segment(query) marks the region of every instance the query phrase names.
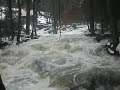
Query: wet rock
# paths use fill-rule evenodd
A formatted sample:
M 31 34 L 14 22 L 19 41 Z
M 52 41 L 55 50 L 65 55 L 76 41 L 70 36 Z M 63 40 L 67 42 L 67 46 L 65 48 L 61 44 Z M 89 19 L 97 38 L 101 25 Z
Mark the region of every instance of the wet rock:
M 2 81 L 1 74 L 0 76 L 0 90 L 6 90 L 4 85 Z
M 0 42 L 0 49 L 1 49 L 6 46 L 10 44 L 7 42 Z
M 96 40 L 99 42 L 104 39 L 110 39 L 111 38 L 111 34 L 103 34 L 105 35 L 96 34 Z
M 55 65 L 45 60 L 40 60 L 42 59 L 36 61 L 39 68 L 42 72 L 42 73 L 46 74 L 50 74 L 50 72 L 49 71 L 55 68 Z
M 39 37 L 37 36 L 33 36 L 32 40 L 33 39 L 39 39 Z

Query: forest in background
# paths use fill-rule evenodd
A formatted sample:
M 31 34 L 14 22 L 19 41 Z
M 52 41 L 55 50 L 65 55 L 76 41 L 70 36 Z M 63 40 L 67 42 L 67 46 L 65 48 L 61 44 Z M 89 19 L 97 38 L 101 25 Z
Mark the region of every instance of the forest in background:
M 51 25 L 53 28 L 52 32 L 57 35 L 58 29 L 61 29 L 62 25 L 70 24 L 74 26 L 72 27 L 76 27 L 74 23 L 85 23 L 88 25 L 88 29 L 90 33 L 90 36 L 96 36 L 98 41 L 99 41 L 102 39 L 107 37 L 112 39 L 111 42 L 111 44 L 113 44 L 112 50 L 116 52 L 114 53 L 118 53 L 115 50 L 119 43 L 119 18 L 120 14 L 119 16 L 120 10 L 119 1 L 109 0 L 0 0 L 0 10 L 1 16 L 0 21 L 0 39 L 2 43 L 2 39 L 1 38 L 9 38 L 12 42 L 15 36 L 17 37 L 17 43 L 18 43 L 22 42 L 20 41 L 21 33 L 23 33 L 27 35 L 26 37 L 33 38 L 37 38 L 37 34 L 36 31 L 37 27 L 40 29 L 44 26 L 38 25 L 38 21 L 37 19 L 39 15 L 41 15 L 40 11 L 42 11 L 45 13 L 44 15 L 46 19 L 47 24 L 51 24 Z M 98 31 L 96 28 L 96 27 L 95 23 L 99 23 L 100 25 L 100 27 Z M 27 15 L 22 15 L 22 10 L 24 10 L 26 14 Z M 30 25 L 32 25 L 32 29 L 30 32 Z M 23 28 L 23 25 L 26 24 L 26 28 Z M 108 33 L 109 31 L 109 35 L 106 35 L 106 31 Z M 96 33 L 96 31 L 98 32 L 100 33 Z M 31 13 L 32 11 L 32 15 Z
M 120 33 L 120 2 L 117 0 L 0 0 L 0 90 L 17 90 L 120 90 L 120 57 L 119 59 L 120 51 L 120 39 L 119 41 Z M 61 89 L 61 87 L 64 88 L 66 89 Z

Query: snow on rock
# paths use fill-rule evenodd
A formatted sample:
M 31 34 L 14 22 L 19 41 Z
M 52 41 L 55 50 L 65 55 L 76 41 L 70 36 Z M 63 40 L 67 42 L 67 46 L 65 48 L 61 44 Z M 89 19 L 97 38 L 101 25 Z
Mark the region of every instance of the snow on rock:
M 99 78 L 95 81 L 100 84 L 97 90 L 102 90 L 104 82 L 100 82 L 100 80 L 101 76 L 103 81 L 108 80 L 104 83 L 112 84 L 109 81 L 109 80 L 114 82 L 118 85 L 120 81 L 119 80 L 120 72 L 119 74 L 120 69 L 119 67 L 120 63 L 120 59 L 117 57 L 109 56 L 105 51 L 103 47 L 103 43 L 97 43 L 94 39 L 93 37 L 87 37 L 83 35 L 83 34 L 87 27 L 84 25 L 82 25 L 83 28 L 79 28 L 65 33 L 60 37 L 59 34 L 55 35 L 46 33 L 42 34 L 39 39 L 34 40 L 30 40 L 27 42 L 23 43 L 18 46 L 14 45 L 9 46 L 2 50 L 0 50 L 0 73 L 2 76 L 3 81 L 7 89 L 8 90 L 70 90 L 65 88 L 65 87 L 69 87 L 73 88 L 79 85 L 78 90 L 88 90 L 88 89 L 91 84 L 91 80 L 97 78 Z M 114 90 L 118 90 L 119 86 L 114 86 Z M 41 34 L 40 32 L 39 30 L 39 34 Z M 110 90 L 109 88 L 106 90 Z
M 0 20 L 4 20 L 5 18 L 5 14 L 1 12 L 0 13 Z
M 37 19 L 39 24 L 46 24 L 46 18 L 43 16 L 39 16 Z

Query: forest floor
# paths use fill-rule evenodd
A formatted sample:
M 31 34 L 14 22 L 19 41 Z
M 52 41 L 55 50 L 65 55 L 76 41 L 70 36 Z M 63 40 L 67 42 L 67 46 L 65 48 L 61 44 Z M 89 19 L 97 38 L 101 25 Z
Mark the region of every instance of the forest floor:
M 0 73 L 2 76 L 3 81 L 7 89 L 8 90 L 66 90 L 68 89 L 64 89 L 68 87 L 73 88 L 79 85 L 79 89 L 72 89 L 75 90 L 88 90 L 89 87 L 93 78 L 99 83 L 99 86 L 95 89 L 98 90 L 120 90 L 119 84 L 120 82 L 120 58 L 117 56 L 110 56 L 106 51 L 104 47 L 104 44 L 108 41 L 104 40 L 99 43 L 93 38 L 95 37 L 88 37 L 84 35 L 84 33 L 87 29 L 87 25 L 80 25 L 79 28 L 75 29 L 75 30 L 67 28 L 67 30 L 66 31 L 62 31 L 62 34 L 61 38 L 59 34 L 55 35 L 46 33 L 43 29 L 37 33 L 41 35 L 40 36 L 39 39 L 30 40 L 27 42 L 23 43 L 18 46 L 16 45 L 12 45 L 1 50 L 0 51 Z M 106 85 L 109 84 L 108 88 L 109 89 L 104 89 L 104 85 Z M 113 87 L 110 86 L 112 81 L 113 82 L 115 83 L 112 83 Z M 101 76 L 103 80 L 99 81 Z

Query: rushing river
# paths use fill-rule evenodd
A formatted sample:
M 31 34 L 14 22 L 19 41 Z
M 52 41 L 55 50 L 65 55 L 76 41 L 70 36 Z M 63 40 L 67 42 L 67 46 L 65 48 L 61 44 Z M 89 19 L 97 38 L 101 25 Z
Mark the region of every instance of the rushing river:
M 31 40 L 25 43 L 20 44 L 19 46 L 13 45 L 7 47 L 2 50 L 0 50 L 0 73 L 2 76 L 2 78 L 7 90 L 70 90 L 120 90 L 120 58 L 116 56 L 110 56 L 105 50 L 104 46 L 105 41 L 100 42 L 102 43 L 97 43 L 94 39 L 93 37 L 87 37 L 83 35 L 83 32 L 87 29 L 84 25 L 84 28 L 77 29 L 76 31 L 71 32 L 67 32 L 60 37 L 58 36 L 60 35 L 41 35 L 39 39 L 35 40 Z

